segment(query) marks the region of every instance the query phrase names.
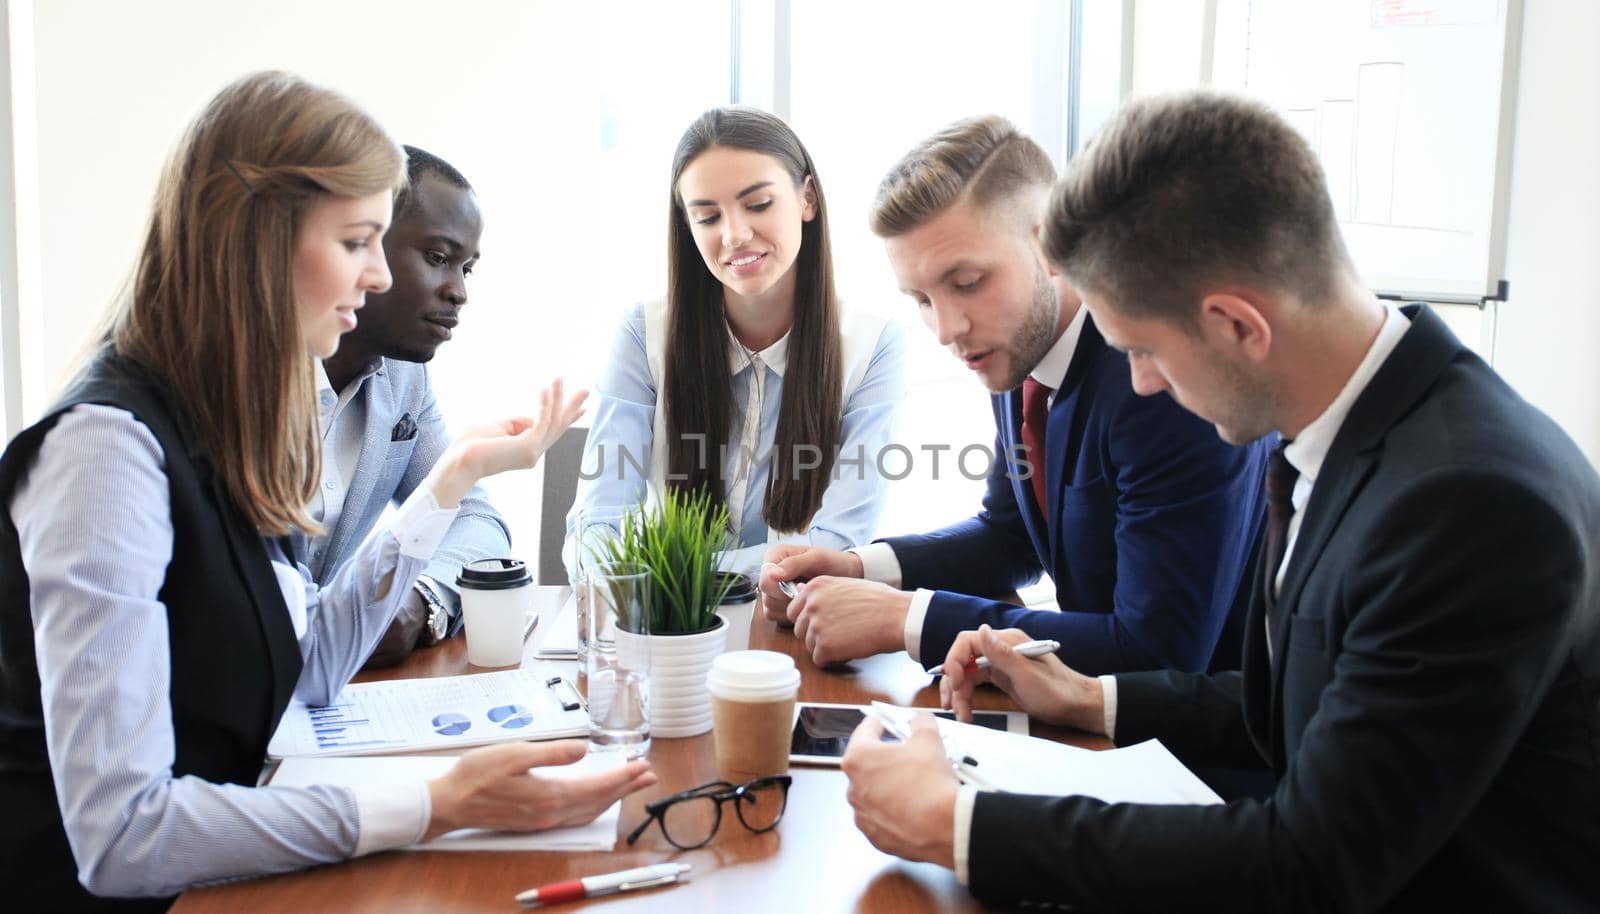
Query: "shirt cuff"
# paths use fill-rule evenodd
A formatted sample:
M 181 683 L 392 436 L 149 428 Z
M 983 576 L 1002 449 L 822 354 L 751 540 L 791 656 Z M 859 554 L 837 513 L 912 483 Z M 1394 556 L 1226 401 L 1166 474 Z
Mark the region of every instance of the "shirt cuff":
M 459 512 L 459 507 L 446 509 L 440 508 L 431 491 L 420 488 L 397 511 L 390 529 L 399 544 L 401 554 L 407 557 L 424 560 L 431 558 Z
M 886 543 L 876 542 L 852 548 L 848 551 L 856 554 L 862 562 L 864 579 L 886 584 L 897 589 L 902 588 L 902 569 L 892 547 Z
M 962 785 L 959 789 L 954 808 L 953 827 L 953 856 L 956 875 L 959 883 L 965 886 L 969 884 L 969 854 L 971 825 L 977 790 L 970 785 Z
M 906 616 L 903 635 L 907 651 L 913 661 L 922 662 L 920 654 L 920 644 L 925 616 L 935 591 L 927 589 L 918 589 L 913 593 L 910 605 Z
M 1110 674 L 1098 676 L 1103 692 L 1103 716 L 1104 731 L 1107 738 L 1115 742 L 1114 734 L 1117 711 L 1117 686 L 1116 677 Z
M 357 810 L 358 835 L 354 857 L 418 843 L 425 833 L 431 816 L 431 798 L 426 782 L 418 781 L 410 783 L 364 784 L 350 786 Z

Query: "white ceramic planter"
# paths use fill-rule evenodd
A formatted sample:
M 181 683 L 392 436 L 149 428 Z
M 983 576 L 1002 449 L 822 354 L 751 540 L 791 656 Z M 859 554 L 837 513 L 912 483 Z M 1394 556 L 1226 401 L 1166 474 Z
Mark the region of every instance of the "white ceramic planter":
M 652 738 L 674 738 L 695 736 L 708 732 L 712 727 L 711 699 L 705 680 L 711 664 L 724 649 L 728 634 L 728 625 L 719 618 L 719 624 L 707 631 L 690 634 L 648 635 L 650 663 L 650 717 Z M 641 637 L 620 631 L 617 635 L 619 652 L 624 650 L 624 641 Z

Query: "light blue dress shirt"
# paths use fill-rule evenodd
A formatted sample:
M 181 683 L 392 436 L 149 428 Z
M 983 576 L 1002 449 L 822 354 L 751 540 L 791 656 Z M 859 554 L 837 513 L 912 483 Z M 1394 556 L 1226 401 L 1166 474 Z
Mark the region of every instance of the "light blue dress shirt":
M 33 468 L 9 505 L 28 575 L 48 751 L 65 827 L 84 885 L 97 895 L 162 897 L 199 882 L 293 869 L 408 843 L 419 838 L 429 814 L 426 786 L 420 783 L 371 789 L 248 787 L 173 776 L 175 744 L 170 701 L 170 657 L 165 608 L 158 597 L 175 544 L 162 448 L 147 427 L 123 409 L 82 404 L 66 412 L 45 438 Z M 294 694 L 310 704 L 325 704 L 347 683 L 387 628 L 399 604 L 457 512 L 437 508 L 430 493 L 422 491 L 399 511 L 390 530 L 376 530 L 326 587 L 318 588 L 304 565 L 290 565 L 274 538 L 265 540 L 305 664 Z
M 616 334 L 606 368 L 597 387 L 598 402 L 580 466 L 581 476 L 574 505 L 567 518 L 564 557 L 570 577 L 576 572 L 575 530 L 583 510 L 630 508 L 646 500 L 658 390 L 649 370 L 644 305 L 632 308 Z M 905 394 L 903 333 L 893 321 L 885 322 L 860 383 L 844 404 L 839 437 L 841 458 L 808 531 L 784 535 L 775 541 L 845 549 L 871 540 L 881 514 L 887 481 L 877 470 L 878 453 L 891 442 L 895 417 Z M 729 333 L 733 412 L 722 477 L 743 491 L 728 493 L 735 544 L 722 554 L 721 567 L 747 573 L 757 570 L 769 546 L 769 530 L 763 511 L 785 376 L 787 337 L 760 353 L 745 351 Z M 758 416 L 753 435 L 745 420 L 746 414 Z M 755 458 L 741 467 L 741 454 L 747 452 Z M 741 448 L 741 441 L 754 441 L 754 448 Z M 750 409 L 754 397 L 760 410 Z

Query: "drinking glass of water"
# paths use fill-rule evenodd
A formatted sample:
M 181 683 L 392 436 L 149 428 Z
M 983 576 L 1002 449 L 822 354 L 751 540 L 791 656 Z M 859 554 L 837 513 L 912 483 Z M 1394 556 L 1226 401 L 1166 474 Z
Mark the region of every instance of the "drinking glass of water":
M 632 757 L 647 753 L 650 739 L 649 710 L 650 641 L 649 636 L 650 569 L 644 565 L 631 563 L 599 564 L 587 579 L 590 601 L 588 617 L 588 647 L 586 659 L 590 743 L 596 749 L 625 751 Z
M 594 590 L 590 585 L 600 566 L 606 563 L 606 544 L 620 535 L 623 525 L 628 519 L 629 507 L 617 505 L 595 505 L 580 508 L 570 541 L 569 577 L 574 593 L 577 616 L 578 648 L 577 659 L 581 667 L 585 664 L 590 631 L 591 599 Z

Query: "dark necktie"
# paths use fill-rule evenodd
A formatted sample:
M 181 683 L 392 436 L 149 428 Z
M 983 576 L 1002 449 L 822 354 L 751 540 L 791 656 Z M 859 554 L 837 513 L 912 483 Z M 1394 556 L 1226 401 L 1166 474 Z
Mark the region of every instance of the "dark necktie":
M 1289 442 L 1285 441 L 1271 454 L 1265 480 L 1267 500 L 1266 565 L 1263 581 L 1267 644 L 1270 660 L 1273 641 L 1273 619 L 1277 606 L 1276 578 L 1284 559 L 1288 543 L 1288 530 L 1295 511 L 1291 497 L 1300 472 L 1285 458 L 1284 450 Z
M 1027 458 L 1032 468 L 1031 485 L 1040 513 L 1048 520 L 1048 505 L 1046 491 L 1045 433 L 1048 419 L 1048 401 L 1052 390 L 1030 376 L 1023 381 L 1023 421 L 1021 429 L 1021 440 L 1027 451 Z

